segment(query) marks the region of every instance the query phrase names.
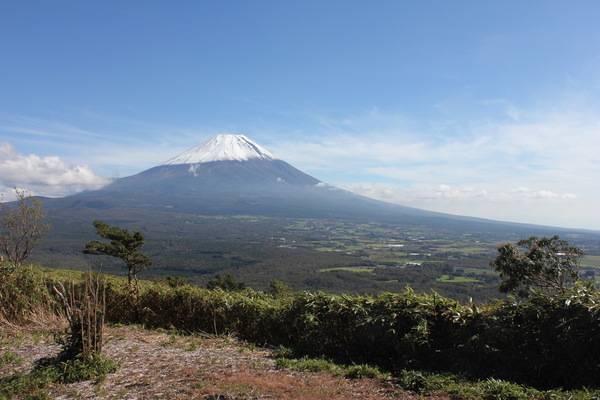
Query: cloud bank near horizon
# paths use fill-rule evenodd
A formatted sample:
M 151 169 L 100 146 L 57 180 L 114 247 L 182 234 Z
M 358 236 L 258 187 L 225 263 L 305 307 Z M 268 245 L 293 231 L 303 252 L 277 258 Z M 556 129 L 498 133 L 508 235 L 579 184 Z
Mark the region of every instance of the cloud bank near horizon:
M 362 184 L 336 184 L 339 188 L 382 201 L 443 213 L 466 216 L 473 216 L 502 221 L 599 230 L 594 220 L 585 215 L 579 215 L 579 209 L 584 202 L 578 195 L 571 193 L 558 193 L 547 190 L 534 190 L 530 188 L 522 187 L 512 188 L 490 187 L 486 189 L 476 189 L 471 186 L 454 186 L 444 185 L 430 186 L 424 185 L 409 188 L 380 183 L 366 183 Z
M 76 165 L 65 161 L 61 161 L 58 156 L 40 157 L 34 154 L 26 156 L 19 153 L 12 144 L 5 142 L 0 144 L 0 193 L 5 201 L 15 200 L 14 188 L 25 189 L 30 195 L 53 197 L 59 197 L 79 192 L 87 189 L 94 190 L 102 187 L 109 183 L 110 179 L 96 174 L 85 164 Z

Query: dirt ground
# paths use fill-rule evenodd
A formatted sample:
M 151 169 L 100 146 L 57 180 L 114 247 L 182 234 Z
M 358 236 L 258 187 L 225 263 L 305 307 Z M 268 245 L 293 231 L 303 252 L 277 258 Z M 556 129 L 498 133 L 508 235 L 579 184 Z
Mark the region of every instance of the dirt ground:
M 391 383 L 370 379 L 348 379 L 323 372 L 319 373 L 301 372 L 289 369 L 276 368 L 272 350 L 252 346 L 232 338 L 187 336 L 174 335 L 166 332 L 149 331 L 133 326 L 106 328 L 104 353 L 121 364 L 119 371 L 110 375 L 102 382 L 83 382 L 56 385 L 47 389 L 52 399 L 189 399 L 223 400 L 244 399 L 290 399 L 305 400 L 334 399 L 425 399 L 400 390 Z M 0 365 L 0 375 L 4 376 L 18 371 L 27 372 L 38 358 L 52 356 L 60 350 L 49 330 L 4 330 L 0 336 L 0 354 L 11 353 L 16 360 Z

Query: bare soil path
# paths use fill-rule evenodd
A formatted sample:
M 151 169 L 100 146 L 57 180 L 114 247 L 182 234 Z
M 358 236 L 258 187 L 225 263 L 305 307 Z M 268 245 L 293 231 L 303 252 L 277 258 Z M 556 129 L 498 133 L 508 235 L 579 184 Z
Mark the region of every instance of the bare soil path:
M 326 400 L 362 399 L 367 400 L 392 399 L 425 399 L 400 390 L 392 384 L 372 379 L 347 379 L 328 373 L 312 373 L 276 368 L 272 350 L 252 346 L 232 338 L 199 337 L 173 335 L 166 332 L 149 331 L 133 326 L 106 329 L 104 351 L 107 356 L 121 363 L 119 371 L 110 375 L 102 382 L 82 382 L 56 385 L 47 389 L 52 399 L 198 399 L 212 400 L 265 399 Z M 0 333 L 0 354 L 12 354 L 15 359 L 4 362 L 0 367 L 0 377 L 19 371 L 27 372 L 38 359 L 56 354 L 59 350 L 50 331 L 30 330 L 21 330 L 16 331 L 6 330 Z M 431 397 L 437 400 L 448 399 L 444 397 Z

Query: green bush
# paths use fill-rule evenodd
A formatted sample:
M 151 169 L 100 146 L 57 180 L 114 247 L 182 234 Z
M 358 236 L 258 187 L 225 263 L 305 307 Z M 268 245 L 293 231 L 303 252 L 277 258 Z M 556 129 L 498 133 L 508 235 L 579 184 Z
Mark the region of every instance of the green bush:
M 190 285 L 168 285 L 143 282 L 137 295 L 133 296 L 122 281 L 111 279 L 106 288 L 106 321 L 114 323 L 133 323 L 190 333 L 233 334 L 257 344 L 277 346 L 285 350 L 285 358 L 306 356 L 339 361 L 348 365 L 372 365 L 390 371 L 408 370 L 450 374 L 484 382 L 493 379 L 541 388 L 600 388 L 600 294 L 582 283 L 578 283 L 561 295 L 554 297 L 538 294 L 521 303 L 504 301 L 483 305 L 468 303 L 464 305 L 436 294 L 416 293 L 409 289 L 401 293 L 383 293 L 377 296 L 337 296 L 320 293 L 294 293 L 276 296 L 247 289 L 237 292 L 217 289 L 210 290 Z M 4 301 L 0 303 L 2 317 L 14 321 L 27 319 L 35 308 L 57 313 L 57 305 L 41 273 L 23 268 L 13 274 L 0 276 L 0 295 Z
M 171 287 L 151 284 L 143 287 L 136 299 L 128 297 L 127 291 L 114 287 L 107 289 L 107 320 L 121 323 L 140 323 L 150 327 L 216 334 L 234 334 L 258 344 L 281 345 L 297 354 L 337 359 L 349 364 L 373 364 L 392 371 L 405 369 L 453 373 L 474 379 L 498 379 L 545 388 L 600 387 L 600 295 L 588 287 L 579 283 L 564 294 L 555 298 L 539 295 L 523 303 L 501 302 L 480 306 L 471 303 L 464 305 L 436 294 L 416 293 L 409 289 L 399 294 L 383 293 L 377 296 L 337 296 L 320 293 L 298 293 L 277 297 L 247 289 L 240 292 L 206 289 L 190 286 Z
M 0 319 L 13 324 L 24 324 L 37 321 L 46 316 L 56 314 L 60 308 L 49 288 L 51 287 L 52 282 L 38 269 L 30 265 L 21 267 L 17 269 L 11 268 L 12 263 L 4 262 L 0 266 Z
M 451 340 L 455 345 L 452 351 L 447 352 L 445 363 L 450 363 L 450 356 L 455 360 L 456 366 L 448 365 L 444 367 L 467 371 L 471 374 L 481 378 L 494 377 L 532 385 L 542 388 L 552 388 L 559 387 L 572 388 L 588 386 L 597 387 L 600 383 L 600 295 L 579 283 L 564 294 L 555 298 L 543 295 L 534 296 L 531 300 L 520 304 L 500 303 L 487 309 L 477 317 L 465 320 L 463 328 L 457 331 Z
M 90 380 L 103 381 L 108 373 L 116 372 L 119 367 L 118 363 L 101 355 L 86 359 L 79 357 L 73 359 L 63 360 L 59 357 L 47 358 L 39 360 L 35 367 L 30 373 L 26 374 L 18 373 L 0 378 L 0 399 L 11 398 L 18 394 L 30 399 L 36 398 L 41 399 L 49 398 L 47 394 L 42 390 L 49 385 L 56 383 L 70 383 L 79 381 Z

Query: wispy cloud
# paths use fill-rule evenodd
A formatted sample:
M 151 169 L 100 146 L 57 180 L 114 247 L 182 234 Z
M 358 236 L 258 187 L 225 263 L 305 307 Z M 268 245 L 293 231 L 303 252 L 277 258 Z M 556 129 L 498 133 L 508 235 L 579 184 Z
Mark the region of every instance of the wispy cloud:
M 483 106 L 490 109 L 490 114 L 459 120 L 441 118 L 427 124 L 413 124 L 409 119 L 375 110 L 353 120 L 328 121 L 323 125 L 321 135 L 312 135 L 305 142 L 302 137 L 276 143 L 274 153 L 319 178 L 326 177 L 330 183 L 378 199 L 445 212 L 537 223 L 559 224 L 600 229 L 600 223 L 593 205 L 600 197 L 597 181 L 600 176 L 600 117 L 590 99 L 570 98 L 560 103 L 533 108 L 520 107 L 502 99 L 483 101 Z
M 10 142 L 18 148 L 22 146 L 34 150 L 35 154 L 57 156 L 75 163 L 87 164 L 98 173 L 108 176 L 127 176 L 159 164 L 200 142 L 211 137 L 216 131 L 209 129 L 188 128 L 161 124 L 154 124 L 107 114 L 98 113 L 87 110 L 80 110 L 68 116 L 60 114 L 45 119 L 11 115 L 0 115 L 0 134 L 10 137 Z M 62 122 L 61 117 L 70 122 Z
M 308 167 L 314 171 L 327 170 L 333 166 L 342 171 L 363 171 L 401 182 L 416 184 L 436 181 L 441 184 L 450 182 L 463 183 L 467 181 L 526 181 L 530 179 L 558 182 L 562 185 L 568 185 L 567 178 L 576 181 L 599 176 L 600 160 L 597 156 L 597 150 L 600 146 L 600 115 L 590 108 L 548 109 L 542 111 L 521 109 L 502 100 L 501 106 L 514 117 L 499 120 L 473 119 L 451 129 L 441 128 L 443 121 L 413 127 L 410 123 L 396 123 L 405 119 L 377 111 L 352 121 L 328 121 L 321 136 L 312 135 L 307 142 L 302 137 L 276 143 L 275 153 L 284 158 Z M 495 107 L 499 102 L 494 100 L 489 107 Z M 447 124 L 457 125 L 456 121 Z M 333 130 L 336 134 L 326 133 Z
M 50 138 L 55 139 L 69 139 L 85 137 L 85 136 L 98 138 L 102 136 L 89 130 L 78 128 L 57 120 L 34 118 L 24 116 L 0 115 L 0 132 L 11 132 L 23 134 L 29 134 L 34 136 L 38 139 Z

